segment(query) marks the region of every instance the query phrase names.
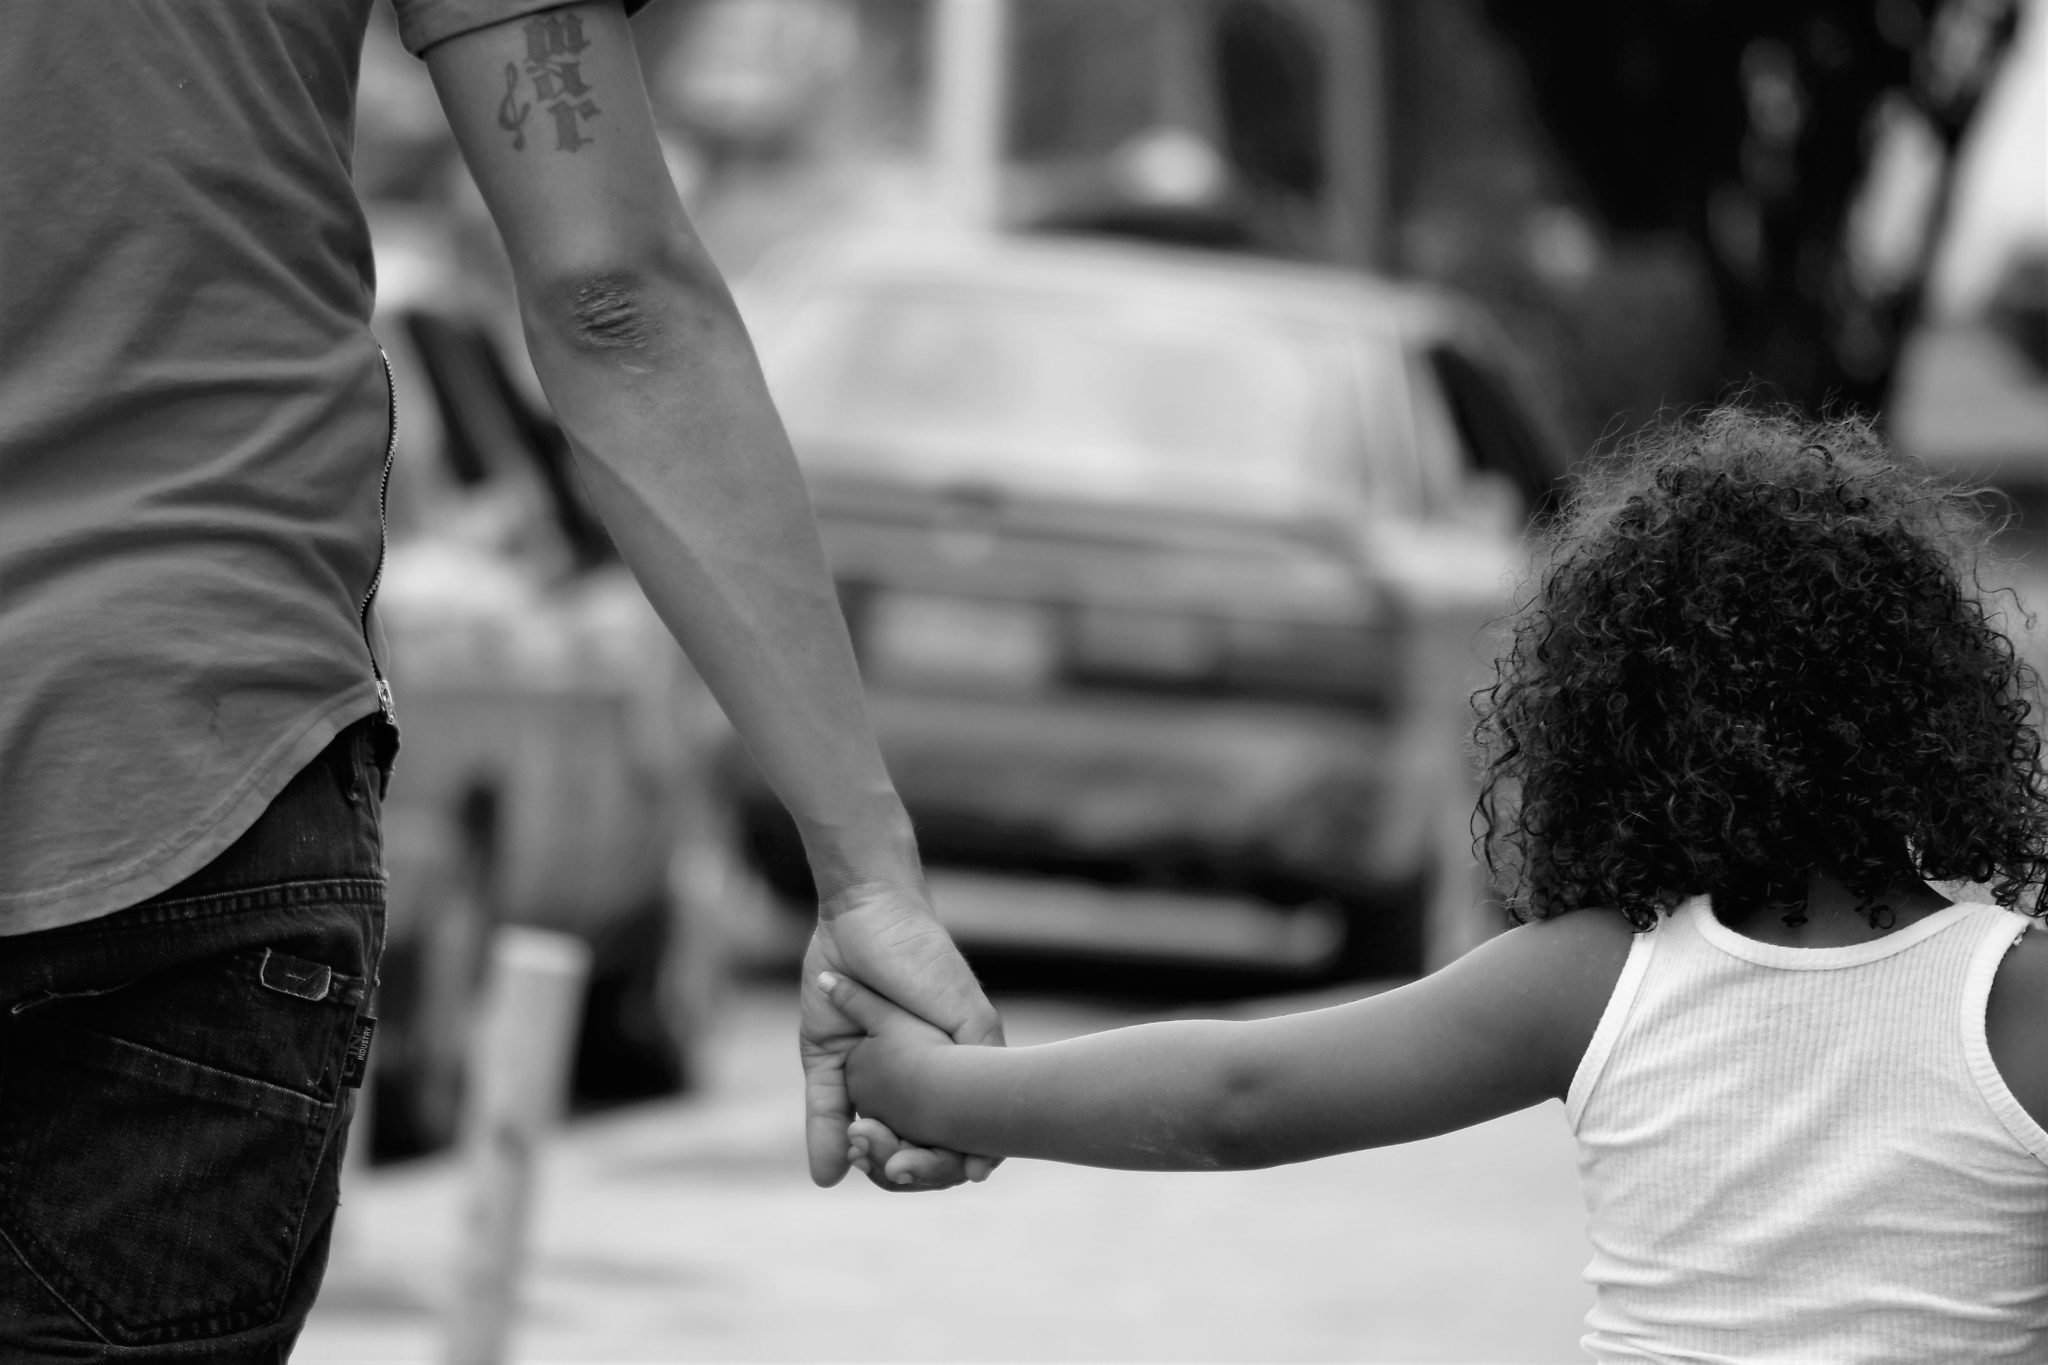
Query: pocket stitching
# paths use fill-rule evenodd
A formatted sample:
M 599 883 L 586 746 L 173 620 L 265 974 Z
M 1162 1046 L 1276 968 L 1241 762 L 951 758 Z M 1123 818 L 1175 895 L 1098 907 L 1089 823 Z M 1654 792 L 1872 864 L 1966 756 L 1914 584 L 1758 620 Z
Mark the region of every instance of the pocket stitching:
M 116 1344 L 84 1313 L 43 1273 L 4 1227 L 0 1225 L 0 1241 L 4 1241 L 20 1266 L 85 1330 L 102 1343 L 112 1346 Z
M 186 1058 L 137 1042 L 76 1025 L 37 1021 L 45 1029 L 60 1029 L 81 1039 L 91 1039 L 91 1053 L 76 1058 L 81 1064 L 112 1073 L 123 1078 L 172 1089 L 194 1100 L 231 1104 L 234 1100 L 218 1094 L 195 1094 L 156 1072 L 125 1066 L 112 1060 L 132 1052 L 171 1064 L 167 1069 L 179 1075 L 204 1077 L 215 1089 L 230 1090 L 245 1088 L 254 1092 L 251 1105 L 267 1116 L 288 1122 L 316 1125 L 336 1104 L 296 1089 Z M 267 1105 L 257 1102 L 255 1096 L 282 1098 Z

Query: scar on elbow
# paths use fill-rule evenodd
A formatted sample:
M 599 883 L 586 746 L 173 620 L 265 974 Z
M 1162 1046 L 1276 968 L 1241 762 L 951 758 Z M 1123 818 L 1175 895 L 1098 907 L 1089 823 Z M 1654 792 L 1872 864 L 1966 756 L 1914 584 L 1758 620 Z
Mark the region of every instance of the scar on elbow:
M 642 348 L 651 340 L 656 330 L 639 288 L 632 280 L 619 276 L 601 276 L 580 281 L 569 292 L 567 314 L 572 338 L 581 346 L 598 351 L 621 351 Z

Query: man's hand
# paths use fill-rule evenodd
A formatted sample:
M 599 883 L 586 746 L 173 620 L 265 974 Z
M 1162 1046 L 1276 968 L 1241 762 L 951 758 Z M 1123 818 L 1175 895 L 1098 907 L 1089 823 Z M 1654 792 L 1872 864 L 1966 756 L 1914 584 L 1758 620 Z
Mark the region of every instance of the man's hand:
M 830 898 L 821 907 L 820 922 L 805 956 L 800 994 L 800 1051 L 806 1075 L 807 1136 L 812 1177 L 821 1186 L 835 1185 L 848 1170 L 848 1131 L 854 1117 L 845 1082 L 845 1058 L 867 1033 L 826 997 L 818 975 L 828 970 L 856 980 L 941 1029 L 959 1045 L 1002 1045 L 1002 1024 L 919 890 L 895 886 L 864 886 Z M 891 1190 L 937 1190 L 984 1177 L 994 1163 L 986 1159 L 905 1145 L 868 1173 L 875 1184 Z

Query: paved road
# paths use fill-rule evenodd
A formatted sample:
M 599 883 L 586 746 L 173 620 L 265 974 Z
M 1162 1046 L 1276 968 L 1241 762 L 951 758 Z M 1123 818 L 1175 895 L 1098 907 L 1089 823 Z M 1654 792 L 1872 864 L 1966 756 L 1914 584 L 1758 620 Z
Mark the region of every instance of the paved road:
M 700 1096 L 576 1122 L 549 1152 L 515 1358 L 521 1361 L 1155 1361 L 1159 1360 L 1572 1361 L 1588 1293 L 1577 1277 L 1587 1258 L 1570 1141 L 1555 1103 L 1436 1141 L 1259 1173 L 1148 1176 L 1012 1162 L 985 1185 L 942 1195 L 889 1196 L 860 1183 L 818 1192 L 804 1174 L 790 991 L 754 986 L 738 994 L 717 1050 L 713 1081 Z M 439 1360 L 437 1312 L 456 1235 L 457 1171 L 449 1160 L 371 1171 L 349 1197 L 329 1288 L 295 1358 L 301 1362 Z M 1128 1019 L 1112 1007 L 1041 997 L 1001 999 L 1013 1042 L 1040 1041 Z

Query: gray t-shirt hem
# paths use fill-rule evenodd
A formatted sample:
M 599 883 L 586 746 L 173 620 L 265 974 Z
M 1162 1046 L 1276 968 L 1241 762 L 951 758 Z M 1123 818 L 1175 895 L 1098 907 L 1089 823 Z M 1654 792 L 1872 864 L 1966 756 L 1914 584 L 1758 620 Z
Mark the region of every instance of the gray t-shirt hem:
M 170 889 L 207 866 L 252 827 L 292 778 L 310 763 L 348 726 L 380 709 L 374 682 L 367 680 L 343 693 L 266 751 L 228 792 L 195 822 L 139 858 L 61 886 L 0 895 L 0 938 L 90 921 L 140 903 Z

